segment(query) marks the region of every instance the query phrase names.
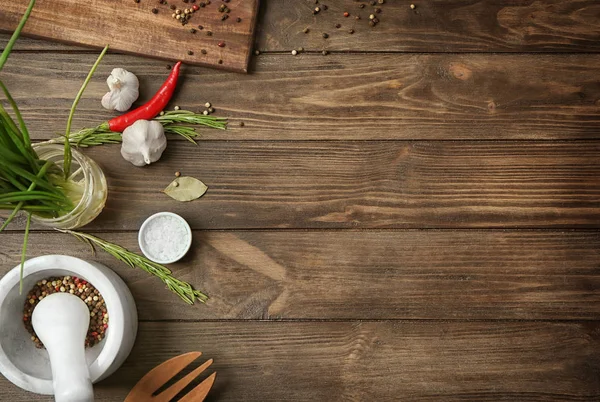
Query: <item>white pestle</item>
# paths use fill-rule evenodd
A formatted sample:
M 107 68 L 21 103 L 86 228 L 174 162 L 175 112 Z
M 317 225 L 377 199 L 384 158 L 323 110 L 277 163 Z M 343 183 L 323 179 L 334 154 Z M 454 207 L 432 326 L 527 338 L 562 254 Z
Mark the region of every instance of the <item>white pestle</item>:
M 48 352 L 51 366 L 55 398 L 56 402 L 94 402 L 93 388 L 85 355 L 85 339 L 89 328 L 90 316 L 88 307 L 79 297 L 65 293 L 56 293 L 42 299 L 33 311 L 32 320 L 33 327 L 37 335 L 44 345 Z

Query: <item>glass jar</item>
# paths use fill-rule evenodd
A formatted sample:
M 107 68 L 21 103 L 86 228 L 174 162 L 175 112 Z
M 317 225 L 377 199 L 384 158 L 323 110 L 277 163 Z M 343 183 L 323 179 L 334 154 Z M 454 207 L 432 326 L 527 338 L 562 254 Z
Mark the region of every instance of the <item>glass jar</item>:
M 107 183 L 103 172 L 96 162 L 72 147 L 72 154 L 71 173 L 68 179 L 72 194 L 67 190 L 65 194 L 74 201 L 75 207 L 70 213 L 57 217 L 49 217 L 33 214 L 32 220 L 49 227 L 61 229 L 76 229 L 89 223 L 97 217 L 104 208 L 107 197 Z M 40 159 L 54 162 L 57 167 L 62 171 L 64 164 L 64 145 L 40 143 L 32 145 Z

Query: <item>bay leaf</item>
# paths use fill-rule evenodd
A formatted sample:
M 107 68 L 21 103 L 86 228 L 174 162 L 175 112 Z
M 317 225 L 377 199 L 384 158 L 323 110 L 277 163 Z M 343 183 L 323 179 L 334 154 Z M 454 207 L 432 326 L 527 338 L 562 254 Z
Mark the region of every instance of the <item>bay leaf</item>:
M 194 200 L 204 195 L 208 188 L 202 181 L 192 177 L 184 176 L 177 178 L 167 186 L 163 192 L 172 198 L 178 201 L 187 202 Z

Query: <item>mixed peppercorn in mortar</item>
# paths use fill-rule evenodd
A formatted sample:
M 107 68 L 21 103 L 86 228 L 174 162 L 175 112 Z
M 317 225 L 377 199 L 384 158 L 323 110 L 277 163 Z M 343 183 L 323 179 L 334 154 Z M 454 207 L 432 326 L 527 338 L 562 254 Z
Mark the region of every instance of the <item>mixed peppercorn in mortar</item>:
M 93 347 L 103 339 L 108 328 L 109 318 L 105 302 L 102 296 L 96 288 L 86 281 L 77 277 L 67 276 L 62 277 L 53 277 L 37 282 L 35 286 L 29 291 L 24 305 L 23 320 L 27 331 L 31 334 L 31 338 L 37 348 L 42 348 L 44 347 L 34 331 L 31 318 L 34 310 L 38 303 L 46 297 L 55 293 L 69 293 L 80 298 L 88 307 L 90 314 L 90 324 L 85 342 L 85 347 Z

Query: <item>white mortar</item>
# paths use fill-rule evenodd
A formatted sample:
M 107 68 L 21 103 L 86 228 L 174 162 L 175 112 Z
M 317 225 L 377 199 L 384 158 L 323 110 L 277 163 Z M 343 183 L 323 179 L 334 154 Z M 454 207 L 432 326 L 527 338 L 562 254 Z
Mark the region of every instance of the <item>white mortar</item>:
M 27 293 L 38 281 L 55 276 L 76 276 L 89 282 L 101 293 L 105 301 L 109 317 L 109 327 L 103 340 L 98 344 L 86 350 L 91 379 L 95 383 L 109 376 L 121 366 L 131 351 L 136 337 L 138 324 L 136 306 L 130 291 L 122 280 L 111 270 L 99 263 L 61 255 L 49 255 L 31 259 L 25 262 L 23 294 L 19 296 L 19 278 L 20 266 L 15 267 L 0 280 L 0 371 L 6 378 L 19 387 L 31 392 L 48 395 L 53 395 L 53 388 L 50 365 L 47 352 L 43 349 L 37 349 L 25 327 L 22 318 L 24 305 Z

